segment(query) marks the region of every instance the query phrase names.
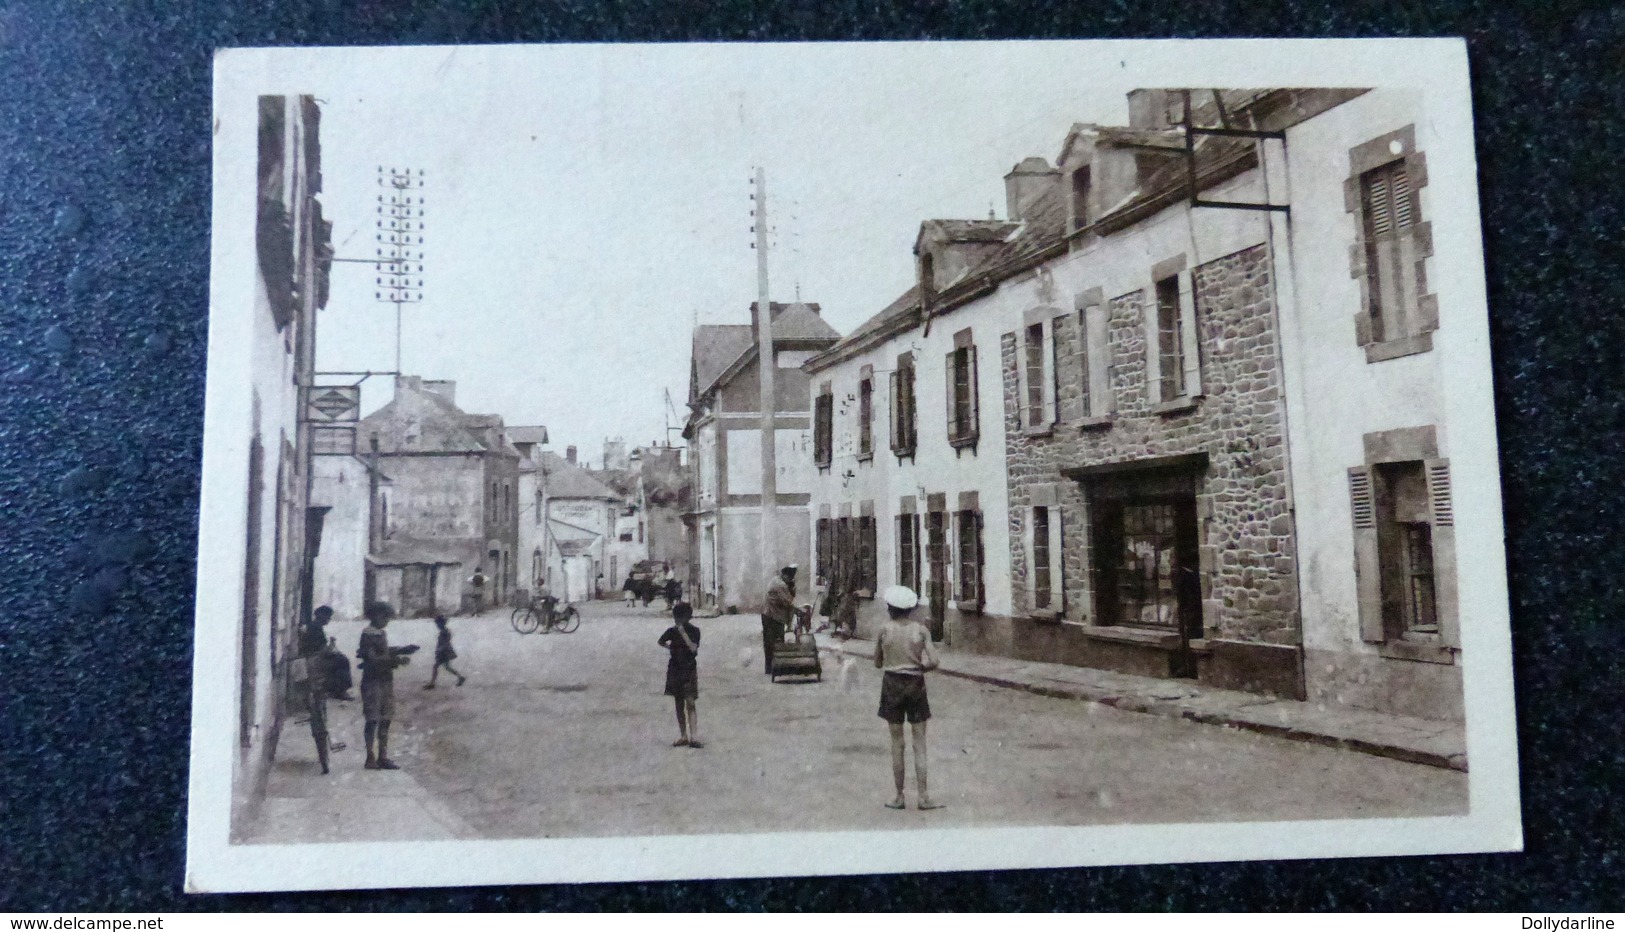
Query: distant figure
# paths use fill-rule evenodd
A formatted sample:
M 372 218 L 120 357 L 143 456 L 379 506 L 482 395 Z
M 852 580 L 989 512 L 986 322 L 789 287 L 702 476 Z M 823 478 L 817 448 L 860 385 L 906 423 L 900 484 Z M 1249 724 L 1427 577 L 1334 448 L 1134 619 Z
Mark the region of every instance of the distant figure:
M 388 735 L 394 712 L 394 669 L 409 662 L 409 655 L 418 649 L 415 645 L 394 648 L 389 646 L 385 629 L 394 614 L 393 608 L 387 603 L 374 601 L 366 605 L 365 614 L 369 624 L 361 633 L 357 655 L 361 662 L 362 672 L 361 689 L 365 721 L 366 769 L 400 769 L 388 756 Z
M 328 643 L 324 627 L 332 617 L 333 610 L 325 605 L 316 609 L 301 633 L 299 644 L 299 658 L 305 673 L 304 685 L 308 702 L 310 727 L 322 774 L 329 774 L 330 741 L 327 723 L 326 708 L 328 672 L 326 658 Z
M 796 607 L 794 601 L 797 566 L 792 564 L 784 567 L 770 585 L 766 595 L 765 604 L 761 617 L 765 672 L 771 676 L 773 654 L 777 645 L 783 642 L 785 633 L 794 622 Z
M 905 742 L 903 725 L 906 720 L 911 725 L 919 810 L 943 808 L 929 797 L 928 787 L 926 727 L 931 714 L 926 690 L 925 673 L 938 667 L 939 663 L 928 628 L 909 617 L 919 601 L 917 594 L 907 587 L 891 586 L 883 593 L 889 616 L 877 639 L 874 655 L 875 666 L 884 670 L 878 715 L 888 722 L 890 732 L 895 798 L 884 805 L 892 809 L 905 809 Z
M 637 581 L 630 572 L 623 585 L 623 599 L 625 607 L 635 607 L 637 599 Z
M 859 601 L 857 580 L 850 576 L 841 587 L 836 603 L 835 614 L 832 619 L 833 634 L 838 637 L 850 639 L 855 634 Z
M 475 571 L 468 581 L 471 588 L 473 604 L 473 614 L 478 615 L 484 611 L 485 603 L 485 589 L 488 581 L 481 566 L 477 566 Z
M 691 623 L 693 609 L 686 603 L 678 602 L 673 609 L 675 623 L 660 636 L 658 643 L 669 650 L 665 694 L 673 698 L 680 734 L 679 740 L 673 743 L 674 747 L 704 748 L 698 734 L 696 706 L 698 693 L 697 653 L 701 637 L 701 630 Z
M 451 674 L 457 677 L 457 686 L 463 686 L 467 678 L 451 667 L 451 661 L 458 656 L 452 645 L 452 635 L 449 629 L 446 615 L 437 615 L 434 620 L 438 631 L 435 652 L 435 663 L 431 671 L 431 679 L 423 688 L 428 691 L 435 688 L 439 668 L 443 667 Z
M 664 596 L 668 604 L 668 610 L 675 613 L 676 607 L 681 602 L 682 590 L 682 584 L 673 576 L 669 576 L 664 585 Z

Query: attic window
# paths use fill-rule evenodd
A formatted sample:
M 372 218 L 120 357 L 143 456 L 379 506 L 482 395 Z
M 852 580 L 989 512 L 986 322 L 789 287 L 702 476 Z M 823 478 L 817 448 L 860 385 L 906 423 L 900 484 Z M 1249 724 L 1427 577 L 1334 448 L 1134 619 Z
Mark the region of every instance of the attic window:
M 1089 214 L 1089 203 L 1091 188 L 1090 167 L 1084 166 L 1072 172 L 1072 229 L 1076 231 L 1086 227 L 1090 221 Z

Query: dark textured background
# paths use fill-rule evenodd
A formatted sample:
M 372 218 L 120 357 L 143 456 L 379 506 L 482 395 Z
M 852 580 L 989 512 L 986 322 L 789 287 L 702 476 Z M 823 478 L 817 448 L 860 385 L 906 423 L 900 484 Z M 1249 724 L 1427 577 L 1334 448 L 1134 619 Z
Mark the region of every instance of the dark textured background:
M 1611 570 L 1625 563 L 1621 452 L 1625 431 L 1621 149 L 1625 149 L 1625 8 L 1575 3 L 1083 2 L 768 3 L 674 0 L 433 3 L 323 0 L 157 4 L 0 1 L 0 573 L 0 909 L 451 909 L 1621 909 L 1625 805 L 1611 797 L 1621 780 L 1622 597 Z M 206 333 L 210 163 L 210 50 L 235 45 L 443 42 L 1250 36 L 1466 35 L 1473 73 L 1511 573 L 1527 853 L 1515 855 L 839 878 L 188 898 L 182 892 L 195 534 Z

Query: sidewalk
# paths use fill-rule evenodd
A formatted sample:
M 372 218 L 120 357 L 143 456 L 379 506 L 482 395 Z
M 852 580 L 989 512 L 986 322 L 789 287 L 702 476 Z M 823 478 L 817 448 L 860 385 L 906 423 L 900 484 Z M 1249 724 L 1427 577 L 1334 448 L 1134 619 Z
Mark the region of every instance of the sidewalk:
M 302 715 L 291 718 L 283 725 L 259 816 L 244 837 L 249 844 L 415 840 L 442 840 L 477 837 L 471 826 L 427 791 L 407 770 L 388 771 L 364 770 L 362 705 L 356 688 L 354 701 L 327 701 L 330 739 L 348 744 L 344 750 L 330 752 L 330 774 L 322 775 L 308 724 Z M 362 625 L 355 622 L 336 622 L 329 627 L 343 645 L 353 643 Z M 392 731 L 392 744 L 397 747 L 412 740 L 398 721 Z M 390 626 L 392 632 L 423 625 L 410 621 Z M 396 689 L 417 688 L 402 682 Z M 416 632 L 420 641 L 428 635 Z
M 1121 709 L 1258 732 L 1283 738 L 1348 749 L 1378 756 L 1466 772 L 1467 768 L 1465 737 L 1460 724 L 1347 709 L 1331 709 L 1308 703 L 1202 686 L 1190 681 L 1144 677 L 1061 664 L 1022 661 L 1004 657 L 941 650 L 941 674 L 1051 697 L 1095 702 Z M 821 650 L 873 661 L 873 642 L 855 639 L 843 642 L 821 634 L 816 636 Z

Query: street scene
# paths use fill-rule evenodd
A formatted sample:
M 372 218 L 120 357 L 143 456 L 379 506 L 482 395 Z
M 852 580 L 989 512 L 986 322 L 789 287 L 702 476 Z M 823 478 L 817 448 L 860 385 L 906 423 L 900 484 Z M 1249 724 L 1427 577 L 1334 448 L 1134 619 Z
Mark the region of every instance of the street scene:
M 1466 804 L 1466 774 L 1252 733 L 943 676 L 931 682 L 931 778 L 943 811 L 887 813 L 881 806 L 890 792 L 885 723 L 874 715 L 880 675 L 867 660 L 830 658 L 821 683 L 808 678 L 773 685 L 761 671 L 759 627 L 743 615 L 701 620 L 705 651 L 698 708 L 703 750 L 671 747 L 677 732 L 668 698 L 661 694 L 665 653 L 655 641 L 671 621 L 659 603 L 645 610 L 607 602 L 586 607 L 581 628 L 574 634 L 518 636 L 501 612 L 456 621 L 462 686 L 423 691 L 429 672 L 409 664 L 398 672 L 398 758 L 411 785 L 390 787 L 380 801 L 366 782 L 383 775 L 361 770 L 359 701 L 329 705 L 332 727 L 351 747 L 333 754 L 333 775 L 323 778 L 305 741 L 296 741 L 272 774 L 270 806 L 252 841 L 268 843 L 460 838 L 500 838 L 932 827 L 970 825 L 1052 825 L 1437 815 L 1461 812 Z M 432 644 L 432 624 L 409 622 L 389 626 L 393 640 Z
M 388 83 L 323 83 L 222 109 L 222 119 L 253 122 L 253 170 L 222 171 L 223 182 L 257 189 L 253 210 L 223 198 L 216 222 L 254 228 L 253 279 L 216 285 L 216 347 L 232 352 L 238 438 L 214 461 L 241 483 L 209 501 L 242 525 L 206 562 L 230 594 L 199 610 L 201 671 L 232 721 L 231 846 L 1458 817 L 1470 816 L 1466 655 L 1495 615 L 1499 563 L 1465 558 L 1493 539 L 1495 450 L 1462 414 L 1483 314 L 1438 263 L 1434 226 L 1450 223 L 1445 138 L 1424 94 L 1404 87 L 1080 85 L 1036 46 L 1026 58 L 946 66 L 920 48 L 878 54 L 818 47 L 768 79 L 755 52 L 696 60 L 679 49 L 574 48 L 463 59 L 406 49 Z M 875 87 L 923 106 L 879 105 Z

